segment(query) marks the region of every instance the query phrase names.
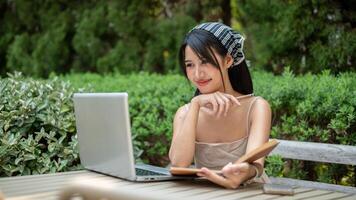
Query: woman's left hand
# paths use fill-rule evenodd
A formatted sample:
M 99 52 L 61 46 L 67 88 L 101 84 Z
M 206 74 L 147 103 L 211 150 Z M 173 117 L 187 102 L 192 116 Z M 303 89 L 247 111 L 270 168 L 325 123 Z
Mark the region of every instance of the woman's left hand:
M 235 189 L 240 186 L 239 185 L 250 177 L 250 171 L 251 167 L 250 164 L 243 162 L 245 163 L 234 164 L 230 163 L 223 167 L 222 172 L 223 176 L 219 175 L 212 171 L 208 169 L 203 167 L 199 173 L 196 175 L 206 178 L 212 182 L 227 188 L 230 189 Z

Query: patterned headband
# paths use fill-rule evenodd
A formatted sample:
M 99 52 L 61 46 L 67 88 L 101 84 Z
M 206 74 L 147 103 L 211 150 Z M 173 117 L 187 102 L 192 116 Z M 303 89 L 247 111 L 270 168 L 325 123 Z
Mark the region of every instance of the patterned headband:
M 234 61 L 233 66 L 235 66 L 241 63 L 245 58 L 243 51 L 243 46 L 244 40 L 245 38 L 237 32 L 228 26 L 225 25 L 221 23 L 215 22 L 208 22 L 195 26 L 190 32 L 197 29 L 204 30 L 209 32 L 213 34 L 221 43 L 227 50 L 229 54 L 233 57 Z

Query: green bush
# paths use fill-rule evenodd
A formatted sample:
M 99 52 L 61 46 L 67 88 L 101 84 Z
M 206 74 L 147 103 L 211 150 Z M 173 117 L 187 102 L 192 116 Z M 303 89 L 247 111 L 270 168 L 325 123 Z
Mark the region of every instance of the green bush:
M 179 71 L 177 60 L 177 52 L 184 36 L 193 26 L 201 22 L 214 21 L 220 21 L 232 26 L 246 35 L 247 40 L 245 45 L 247 57 L 259 66 L 276 73 L 281 73 L 286 65 L 291 65 L 295 73 L 320 72 L 324 69 L 330 69 L 333 74 L 342 71 L 355 71 L 356 37 L 354 24 L 356 13 L 351 0 L 337 1 L 264 1 L 256 0 L 242 1 L 210 0 L 162 1 L 122 0 L 118 1 L 94 0 L 81 1 L 63 0 L 59 1 L 39 0 L 37 1 L 0 1 L 1 16 L 0 21 L 0 76 L 6 76 L 7 72 L 20 71 L 27 75 L 39 77 L 48 77 L 50 73 L 65 74 L 71 72 L 87 72 L 108 73 L 112 72 L 129 73 L 144 70 L 149 72 L 164 73 Z
M 343 71 L 355 71 L 356 53 L 356 43 L 355 24 L 356 14 L 352 0 L 336 1 L 338 0 L 324 1 L 279 1 L 251 0 L 247 1 L 239 0 L 237 4 L 237 20 L 242 22 L 243 31 L 246 33 L 248 41 L 247 50 L 251 56 L 250 58 L 254 57 L 258 65 L 276 73 L 281 73 L 284 66 L 288 65 L 292 66 L 293 71 L 297 73 L 316 72 L 320 72 L 325 69 L 330 69 L 332 73 L 337 73 Z
M 273 115 L 271 137 L 276 138 L 303 141 L 308 141 L 349 145 L 355 146 L 356 142 L 356 100 L 354 97 L 356 94 L 356 73 L 345 73 L 341 74 L 336 77 L 331 75 L 329 71 L 325 71 L 318 75 L 307 74 L 303 76 L 296 76 L 287 68 L 279 78 L 268 73 L 254 73 L 254 83 L 256 87 L 256 94 L 261 95 L 269 101 L 272 107 Z M 285 165 L 284 175 L 289 177 L 298 178 L 310 178 L 313 180 L 321 180 L 329 183 L 333 183 L 349 185 L 356 185 L 353 172 L 354 167 L 334 164 L 327 165 L 319 163 L 296 161 L 288 161 Z M 304 171 L 299 171 L 301 167 Z
M 118 1 L 88 1 L 80 2 L 65 0 L 59 2 L 42 0 L 30 2 L 14 1 L 0 1 L 0 8 L 1 12 L 0 24 L 2 24 L 0 31 L 0 75 L 4 76 L 7 72 L 20 71 L 27 75 L 47 78 L 51 72 L 62 74 L 72 72 L 96 72 L 100 73 L 117 72 L 124 73 L 137 72 L 143 69 L 150 72 L 167 73 L 178 69 L 176 59 L 178 47 L 186 32 L 197 23 L 190 15 L 180 14 L 185 12 L 173 10 L 175 16 L 169 17 L 160 16 L 166 9 L 161 1 L 124 0 Z
M 71 170 L 80 168 L 78 155 L 75 124 L 71 97 L 74 91 L 70 84 L 56 78 L 52 80 L 42 81 L 38 81 L 30 79 L 25 79 L 17 73 L 5 79 L 0 79 L 0 176 L 13 176 L 18 175 L 41 174 L 45 173 Z
M 69 121 L 70 127 L 74 127 L 73 113 L 70 95 L 74 91 L 109 92 L 128 92 L 133 136 L 134 138 L 135 158 L 149 163 L 164 166 L 169 163 L 167 155 L 172 133 L 172 123 L 175 112 L 178 107 L 189 101 L 195 91 L 185 78 L 179 75 L 171 75 L 163 76 L 155 74 L 140 73 L 128 75 L 116 74 L 101 75 L 91 74 L 76 74 L 60 77 L 60 82 L 56 77 L 42 81 L 12 77 L 1 80 L 1 123 L 2 130 L 1 134 L 2 142 L 1 147 L 8 143 L 10 137 L 15 137 L 20 127 L 13 125 L 17 123 L 16 119 L 21 119 L 14 113 L 9 114 L 8 104 L 15 106 L 12 110 L 21 110 L 22 105 L 13 99 L 19 99 L 16 95 L 23 94 L 22 90 L 26 89 L 25 85 L 35 82 L 37 85 L 33 91 L 49 84 L 55 90 L 65 94 L 70 111 L 66 112 Z M 273 111 L 273 116 L 271 136 L 274 138 L 294 140 L 320 142 L 351 145 L 356 145 L 356 101 L 354 97 L 356 93 L 356 73 L 343 73 L 336 77 L 331 75 L 326 71 L 319 75 L 296 76 L 287 69 L 282 76 L 275 76 L 269 73 L 258 71 L 252 71 L 256 95 L 262 96 L 269 101 Z M 267 171 L 275 176 L 283 176 L 316 180 L 348 185 L 355 185 L 354 180 L 353 166 L 326 165 L 321 163 L 315 163 L 299 161 L 290 161 L 275 157 L 267 158 Z M 59 127 L 50 126 L 44 122 L 29 123 L 33 128 L 20 136 L 23 141 L 30 140 L 29 134 L 34 138 L 44 128 L 45 133 L 54 132 L 58 141 L 62 134 L 64 121 L 58 117 L 64 115 L 56 113 L 53 107 L 46 117 L 51 118 L 55 117 L 55 124 L 61 123 Z M 11 158 L 9 162 L 15 167 L 15 161 L 23 150 L 19 149 L 17 154 L 13 155 L 10 150 L 0 155 Z M 67 128 L 67 141 L 75 143 L 76 139 L 70 139 L 75 131 Z M 43 148 L 42 157 L 46 152 L 48 143 L 44 140 L 39 148 Z M 77 159 L 74 163 L 67 163 L 65 170 L 71 169 L 79 163 Z M 36 100 L 37 104 L 32 106 L 39 107 L 49 96 Z M 58 85 L 70 83 L 69 89 L 62 90 Z M 60 108 L 59 101 L 50 101 L 55 105 L 56 109 Z M 11 121 L 11 129 L 6 125 L 3 121 Z M 1 175 L 11 175 L 7 168 Z M 15 84 L 3 84 L 10 81 L 19 82 Z M 26 161 L 21 164 L 32 169 Z M 21 92 L 9 92 L 12 87 L 16 87 L 12 90 Z M 71 146 L 74 153 L 75 145 Z M 50 94 L 56 92 L 51 90 Z M 31 99 L 31 95 L 27 98 Z

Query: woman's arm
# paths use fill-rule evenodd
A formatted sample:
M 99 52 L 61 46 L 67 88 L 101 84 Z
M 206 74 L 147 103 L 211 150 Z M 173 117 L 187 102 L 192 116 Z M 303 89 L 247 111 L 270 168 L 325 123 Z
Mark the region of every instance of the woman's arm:
M 192 162 L 194 156 L 195 148 L 196 132 L 196 128 L 199 112 L 200 107 L 197 102 L 192 100 L 190 104 L 190 108 L 187 112 L 183 106 L 177 110 L 173 124 L 173 134 L 172 141 L 169 153 L 169 156 L 172 166 L 183 167 L 188 167 Z
M 251 111 L 250 117 L 250 121 L 251 123 L 248 141 L 246 152 L 247 153 L 261 146 L 268 141 L 270 133 L 271 125 L 271 120 L 272 114 L 271 109 L 269 104 L 265 99 L 259 98 L 258 98 L 254 104 Z M 264 157 L 257 160 L 253 163 L 258 169 L 259 173 L 259 175 L 261 175 L 264 167 Z

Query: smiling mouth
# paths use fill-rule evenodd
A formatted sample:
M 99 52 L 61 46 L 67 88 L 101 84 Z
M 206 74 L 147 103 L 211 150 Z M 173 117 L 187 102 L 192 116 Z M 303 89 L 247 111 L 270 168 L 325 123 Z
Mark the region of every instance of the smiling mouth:
M 201 81 L 196 81 L 196 83 L 200 86 L 204 86 L 208 84 L 211 80 L 211 79 L 207 80 Z

